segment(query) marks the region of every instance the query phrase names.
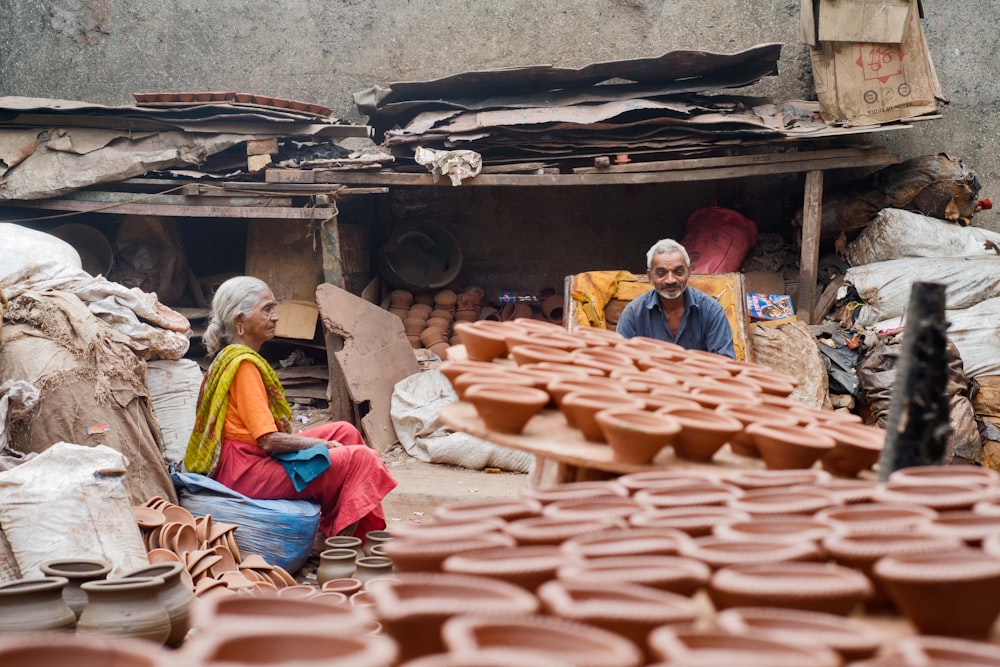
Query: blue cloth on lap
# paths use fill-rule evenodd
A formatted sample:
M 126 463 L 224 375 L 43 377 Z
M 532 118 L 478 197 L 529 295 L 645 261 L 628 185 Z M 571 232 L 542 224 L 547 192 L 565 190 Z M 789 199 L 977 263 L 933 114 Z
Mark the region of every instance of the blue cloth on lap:
M 295 490 L 300 492 L 312 481 L 331 466 L 327 445 L 323 444 L 318 444 L 309 448 L 297 451 L 272 455 L 284 468 L 293 483 Z

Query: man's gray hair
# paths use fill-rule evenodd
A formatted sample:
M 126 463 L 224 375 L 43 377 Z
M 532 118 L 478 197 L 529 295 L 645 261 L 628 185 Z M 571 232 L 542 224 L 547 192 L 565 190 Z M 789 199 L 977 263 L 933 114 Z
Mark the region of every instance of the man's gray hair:
M 212 302 L 210 321 L 203 336 L 203 341 L 209 356 L 214 356 L 231 337 L 234 332 L 233 320 L 238 314 L 249 315 L 250 311 L 259 303 L 262 295 L 270 288 L 264 281 L 252 276 L 237 276 L 224 281 L 216 290 Z
M 661 239 L 652 246 L 647 253 L 647 270 L 651 269 L 653 259 L 656 255 L 661 254 L 675 252 L 679 252 L 684 260 L 685 267 L 690 268 L 690 258 L 684 246 L 672 239 Z

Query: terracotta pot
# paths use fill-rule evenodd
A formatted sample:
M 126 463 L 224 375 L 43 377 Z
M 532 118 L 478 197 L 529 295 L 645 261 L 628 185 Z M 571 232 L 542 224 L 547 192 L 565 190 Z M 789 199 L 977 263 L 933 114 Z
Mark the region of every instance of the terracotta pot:
M 62 588 L 61 594 L 66 603 L 78 618 L 87 602 L 87 597 L 80 587 L 82 583 L 106 578 L 111 569 L 110 564 L 103 560 L 97 559 L 51 559 L 40 563 L 39 568 L 46 577 L 63 577 L 68 581 Z
M 457 522 L 469 522 L 481 520 L 498 518 L 506 521 L 535 516 L 541 512 L 542 504 L 534 499 L 521 497 L 519 498 L 501 498 L 473 501 L 448 503 L 435 508 L 432 513 L 434 517 L 442 521 Z
M 820 510 L 841 504 L 839 499 L 829 492 L 821 488 L 812 488 L 798 487 L 794 489 L 786 488 L 760 489 L 747 491 L 741 496 L 730 499 L 728 503 L 731 507 L 744 511 L 753 516 L 811 515 Z
M 929 484 L 939 484 L 986 488 L 1000 485 L 1000 473 L 988 468 L 970 465 L 936 465 L 934 466 L 916 466 L 897 470 L 890 474 L 888 481 L 895 485 L 914 484 L 922 486 Z
M 410 317 L 410 313 L 409 308 L 389 307 L 389 312 L 404 320 Z
M 617 480 L 633 494 L 645 488 L 663 488 L 710 484 L 716 484 L 721 483 L 717 475 L 705 472 L 682 470 L 653 470 L 627 474 L 619 476 Z
M 527 364 L 543 362 L 551 362 L 569 364 L 573 362 L 572 356 L 568 351 L 540 344 L 532 343 L 523 343 L 510 349 L 510 355 L 519 366 Z
M 544 653 L 534 653 L 530 651 L 504 647 L 473 650 L 459 654 L 455 653 L 440 653 L 419 658 L 407 662 L 399 667 L 510 667 L 514 664 L 518 667 L 573 667 L 573 664 Z
M 385 544 L 389 542 L 394 538 L 394 534 L 387 530 L 372 530 L 374 531 L 369 531 L 365 534 L 362 549 L 365 556 L 371 555 L 371 548 L 378 544 Z
M 825 454 L 832 450 L 836 444 L 833 438 L 815 429 L 796 425 L 760 422 L 747 426 L 745 432 L 752 440 L 768 468 L 777 470 L 809 468 Z
M 419 334 L 406 334 L 407 340 L 413 349 L 422 349 L 423 347 Z
M 474 384 L 490 384 L 517 385 L 527 387 L 534 387 L 534 380 L 529 377 L 518 375 L 514 371 L 495 364 L 493 369 L 473 371 L 460 374 L 451 384 L 460 400 L 467 400 L 465 394 L 468 387 Z
M 533 313 L 531 307 L 527 304 L 523 302 L 513 301 L 504 305 L 500 312 L 500 320 L 505 322 L 523 318 L 531 318 Z
M 578 428 L 586 439 L 595 442 L 605 442 L 605 435 L 596 418 L 596 414 L 603 410 L 612 408 L 619 409 L 643 410 L 645 404 L 642 400 L 628 395 L 604 391 L 600 393 L 594 392 L 570 392 L 562 397 L 560 407 L 569 424 Z
M 832 532 L 832 528 L 829 524 L 810 518 L 793 516 L 789 517 L 782 516 L 766 517 L 757 516 L 748 521 L 737 521 L 718 525 L 713 528 L 713 535 L 720 539 L 737 540 L 773 541 L 782 543 L 819 542 Z
M 577 498 L 595 498 L 605 496 L 615 496 L 624 497 L 629 495 L 628 489 L 616 480 L 593 480 L 595 481 L 570 482 L 541 487 L 530 487 L 522 491 L 522 497 L 534 499 L 540 502 L 544 505 L 555 501 Z
M 707 482 L 708 483 L 666 486 L 651 486 L 636 492 L 634 498 L 640 503 L 650 509 L 658 509 L 676 507 L 702 507 L 727 504 L 731 499 L 741 496 L 743 492 L 736 487 L 727 484 Z
M 865 659 L 875 654 L 882 645 L 882 635 L 870 625 L 860 620 L 824 613 L 763 607 L 729 609 L 716 615 L 716 623 L 722 630 L 735 634 L 758 637 L 807 646 L 823 645 L 835 651 L 847 662 Z
M 606 557 L 651 555 L 674 556 L 679 554 L 680 545 L 690 540 L 687 534 L 679 530 L 664 528 L 642 528 L 632 527 L 623 529 L 609 530 L 565 540 L 560 547 L 565 556 L 576 559 L 585 559 Z
M 896 644 L 896 653 L 907 661 L 906 667 L 913 665 L 933 665 L 945 663 L 952 667 L 994 666 L 1000 664 L 1000 647 L 994 644 L 974 640 L 945 637 L 921 636 L 908 636 L 899 638 Z
M 349 548 L 332 548 L 321 551 L 319 565 L 317 569 L 317 583 L 320 587 L 327 581 L 337 579 L 353 577 L 356 569 L 357 551 Z
M 935 511 L 924 506 L 881 503 L 861 503 L 842 507 L 832 507 L 816 512 L 815 519 L 830 523 L 836 532 L 844 534 L 869 534 L 907 532 L 922 532 L 939 514 Z
M 742 369 L 737 377 L 750 379 L 759 385 L 764 393 L 780 397 L 788 397 L 799 384 L 795 377 L 768 369 L 759 365 L 755 368 L 751 367 Z
M 645 663 L 652 661 L 653 656 L 646 652 L 646 638 L 654 628 L 661 626 L 693 623 L 698 616 L 698 607 L 691 599 L 671 593 L 633 584 L 588 582 L 550 581 L 540 587 L 537 594 L 548 614 L 600 628 L 624 637 L 644 652 Z
M 559 618 L 539 615 L 509 616 L 468 615 L 450 617 L 441 630 L 445 643 L 451 652 L 458 654 L 490 648 L 512 648 L 550 657 L 555 661 L 564 660 L 580 667 L 637 667 L 643 663 L 642 655 L 635 645 L 623 637 L 596 627 Z
M 503 528 L 504 532 L 514 537 L 519 545 L 540 545 L 551 544 L 558 545 L 563 541 L 579 535 L 625 526 L 625 521 L 608 517 L 602 517 L 583 519 L 565 519 L 541 516 L 521 519 L 507 523 Z
M 617 344 L 626 340 L 623 336 L 612 329 L 605 329 L 589 326 L 582 326 L 575 329 L 573 333 L 587 342 L 591 346 L 603 346 L 612 347 Z
M 540 307 L 541 311 L 547 320 L 557 323 L 562 323 L 565 304 L 565 296 L 558 294 L 554 294 L 541 300 Z
M 340 592 L 349 597 L 362 589 L 363 583 L 359 580 L 352 577 L 347 578 L 341 578 L 329 580 L 320 585 L 323 592 Z
M 539 603 L 535 596 L 521 588 L 505 582 L 485 577 L 477 577 L 452 574 L 400 573 L 398 580 L 380 581 L 369 590 L 376 619 L 382 624 L 384 632 L 398 641 L 401 661 L 410 660 L 420 656 L 442 652 L 445 648 L 441 633 L 441 624 L 450 617 L 461 614 L 482 613 L 528 614 L 536 612 Z
M 82 584 L 82 588 L 88 597 L 88 602 L 77 622 L 77 633 L 107 636 L 142 638 L 161 645 L 171 636 L 172 627 L 170 617 L 158 595 L 166 582 L 160 577 L 135 577 L 92 581 Z
M 447 335 L 451 329 L 452 323 L 451 318 L 436 317 L 432 315 L 431 317 L 426 320 L 426 328 L 434 328 L 439 329 Z M 405 321 L 404 323 L 404 329 L 405 327 Z
M 325 538 L 324 543 L 325 549 L 350 549 L 354 551 L 357 558 L 364 554 L 363 547 L 363 540 L 358 536 L 336 535 Z
M 189 579 L 185 580 L 184 567 L 179 563 L 152 564 L 123 574 L 124 579 L 154 577 L 163 579 L 164 583 L 158 594 L 159 600 L 166 611 L 170 621 L 170 632 L 165 642 L 167 646 L 178 647 L 183 643 L 191 627 L 191 606 L 195 598 Z
M 715 570 L 732 565 L 748 563 L 782 562 L 795 561 L 815 561 L 820 560 L 822 553 L 815 542 L 804 540 L 793 542 L 783 542 L 761 539 L 723 539 L 712 535 L 693 539 L 681 546 L 680 552 L 682 556 L 699 560 Z
M 454 540 L 473 538 L 485 535 L 498 533 L 506 523 L 503 518 L 484 516 L 480 518 L 438 518 L 434 521 L 420 522 L 407 522 L 393 527 L 393 533 L 396 537 L 423 541 Z M 448 505 L 442 505 L 434 511 L 443 510 Z
M 707 410 L 697 410 L 668 408 L 659 410 L 654 414 L 666 414 L 677 420 L 681 426 L 681 431 L 674 437 L 673 448 L 676 456 L 683 459 L 702 462 L 709 462 L 717 451 L 736 434 L 742 430 L 742 425 L 738 420 Z
M 689 597 L 706 585 L 711 572 L 708 566 L 696 559 L 675 556 L 635 555 L 630 556 L 595 557 L 566 563 L 557 570 L 557 578 L 562 581 L 575 582 L 593 582 L 609 584 L 620 583 L 637 584 Z
M 563 398 L 570 393 L 602 393 L 607 394 L 612 393 L 627 396 L 627 391 L 619 385 L 610 383 L 606 381 L 589 378 L 562 378 L 554 380 L 547 385 L 546 389 L 558 407 L 561 407 Z M 570 426 L 575 427 L 575 423 L 570 421 L 571 416 L 564 412 Z
M 68 579 L 64 577 L 49 576 L 40 578 L 32 578 L 0 584 L 0 633 L 9 633 L 54 630 L 66 631 L 72 630 L 78 619 L 63 597 L 62 590 L 68 583 Z
M 522 432 L 531 418 L 537 414 L 549 402 L 549 394 L 536 388 L 511 384 L 476 384 L 468 388 L 465 398 L 474 405 L 480 418 L 488 429 L 504 433 L 518 434 Z
M 876 487 L 875 480 L 865 479 L 856 479 L 836 478 L 821 483 L 822 487 L 835 495 L 845 504 L 872 503 Z
M 379 578 L 388 577 L 392 575 L 394 571 L 394 564 L 391 558 L 380 556 L 371 555 L 362 557 L 357 559 L 354 577 L 361 581 L 363 585 L 374 579 Z
M 728 483 L 745 490 L 799 486 L 825 486 L 832 476 L 827 472 L 815 469 L 807 470 L 800 469 L 796 470 L 737 470 L 729 472 L 725 478 Z
M 725 405 L 741 406 L 752 405 L 758 401 L 752 390 L 734 386 L 725 386 L 703 385 L 694 387 L 691 392 L 691 397 L 704 407 L 710 409 L 715 409 Z
M 597 369 L 610 376 L 610 373 L 623 370 L 638 370 L 630 356 L 607 347 L 589 347 L 589 346 L 571 351 L 574 360 L 574 364 Z
M 8 667 L 52 667 L 66 665 L 77 667 L 104 667 L 110 665 L 117 667 L 170 667 L 177 664 L 169 652 L 151 645 L 145 641 L 116 638 L 113 642 L 104 638 L 60 632 L 31 632 L 24 634 L 5 634 L 0 642 L 0 663 Z
M 383 547 L 385 556 L 393 560 L 395 572 L 442 572 L 442 563 L 452 555 L 459 555 L 471 552 L 490 551 L 502 547 L 514 547 L 515 541 L 512 537 L 497 533 L 485 533 L 479 536 L 448 540 L 423 540 L 408 538 L 394 539 Z
M 427 318 L 433 309 L 433 295 L 426 293 L 419 293 L 414 295 L 414 302 L 410 307 L 410 313 L 418 317 Z
M 787 414 L 783 414 L 760 404 L 743 405 L 731 403 L 719 405 L 718 413 L 738 419 L 743 426 L 743 431 L 733 436 L 730 442 L 730 447 L 734 454 L 755 458 L 759 458 L 760 454 L 755 445 L 752 437 L 746 434 L 745 429 L 751 424 L 760 422 L 771 423 L 793 424 L 797 422 L 796 417 Z
M 542 516 L 560 519 L 607 519 L 627 521 L 629 516 L 644 509 L 643 505 L 629 497 L 604 496 L 597 498 L 579 498 L 556 501 L 545 505 L 542 510 Z
M 430 347 L 432 345 L 442 343 L 446 343 L 448 334 L 446 330 L 439 327 L 431 327 L 429 326 L 420 333 L 420 340 L 426 347 Z
M 414 303 L 414 296 L 411 292 L 404 290 L 395 290 L 389 293 L 391 307 L 410 309 L 408 308 Z
M 824 469 L 840 477 L 852 478 L 862 471 L 870 469 L 877 463 L 885 441 L 885 430 L 878 428 L 852 424 L 831 424 L 816 426 L 817 430 L 834 438 L 836 446 L 821 457 L 820 462 Z
M 504 331 L 501 324 L 483 320 L 475 322 L 456 322 L 453 327 L 454 331 L 461 336 L 469 361 L 491 362 L 495 358 L 506 357 L 508 353 Z
M 433 353 L 442 360 L 447 360 L 449 355 L 448 351 L 450 347 L 449 343 L 442 341 L 444 342 L 435 343 L 427 346 L 428 350 Z
M 654 509 L 632 515 L 629 520 L 630 525 L 637 527 L 667 528 L 679 530 L 692 537 L 698 537 L 711 534 L 713 527 L 723 522 L 729 522 L 741 520 L 749 520 L 750 516 L 744 512 L 735 510 L 726 506 L 695 506 L 685 507 L 675 507 Z
M 719 631 L 686 629 L 664 627 L 653 630 L 648 640 L 653 653 L 663 660 L 665 664 L 678 665 L 718 665 L 729 664 L 735 659 L 741 667 L 838 667 L 842 662 L 837 654 L 825 646 L 806 646 L 799 644 Z
M 925 527 L 926 532 L 933 534 L 956 538 L 962 540 L 968 547 L 980 547 L 988 536 L 996 534 L 1000 537 L 1000 516 L 981 515 L 971 511 L 950 511 L 941 513 L 938 517 Z
M 629 463 L 642 464 L 650 464 L 664 447 L 672 443 L 673 439 L 681 430 L 680 423 L 666 415 L 658 415 L 642 410 L 609 409 L 595 413 L 595 419 L 605 438 L 612 450 L 615 460 Z
M 971 509 L 976 503 L 982 499 L 983 493 L 982 489 L 975 487 L 971 488 L 958 484 L 899 484 L 891 481 L 876 488 L 874 495 L 875 501 L 879 502 L 922 505 L 938 511 L 961 510 Z
M 709 597 L 717 610 L 739 607 L 775 607 L 827 613 L 844 616 L 849 614 L 864 600 L 872 595 L 872 584 L 864 575 L 848 567 L 816 562 L 782 562 L 778 563 L 743 563 L 721 569 L 712 576 L 708 589 Z
M 555 578 L 556 572 L 565 560 L 565 556 L 557 545 L 538 545 L 534 546 L 510 546 L 471 551 L 448 556 L 441 566 L 443 571 L 455 574 L 484 576 L 507 582 L 533 592 L 542 584 Z

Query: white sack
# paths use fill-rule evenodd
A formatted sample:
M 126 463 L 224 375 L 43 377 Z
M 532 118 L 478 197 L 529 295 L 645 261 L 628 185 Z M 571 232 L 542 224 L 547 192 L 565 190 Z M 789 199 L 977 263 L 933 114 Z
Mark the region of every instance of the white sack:
M 53 235 L 11 223 L 0 223 L 0 260 L 0 279 L 30 264 L 45 261 L 57 262 L 77 270 L 82 270 L 82 263 L 78 252 L 72 245 Z
M 92 447 L 59 442 L 37 456 L 0 474 L 0 522 L 22 575 L 27 578 L 43 576 L 39 565 L 46 560 L 56 558 L 91 558 L 103 560 L 112 567 L 109 576 L 113 577 L 149 564 L 146 549 L 124 485 L 125 459 L 119 452 L 102 445 Z
M 986 247 L 987 240 L 1000 248 L 1000 234 L 976 227 L 964 227 L 938 219 L 899 209 L 883 209 L 847 247 L 846 258 L 852 267 L 906 257 L 949 257 L 995 255 L 994 251 Z
M 196 361 L 189 359 L 179 360 L 158 360 L 147 362 L 146 381 L 150 396 L 151 405 L 158 422 L 163 440 L 165 460 L 170 463 L 182 461 L 194 426 L 199 392 L 203 376 L 203 372 Z
M 1000 297 L 1000 255 L 968 257 L 928 258 L 911 257 L 850 267 L 845 274 L 845 283 L 854 286 L 864 304 L 857 312 L 854 320 L 857 325 L 870 327 L 877 322 L 901 316 L 908 305 L 912 284 L 918 281 L 944 284 L 946 288 L 946 310 L 958 310 L 967 308 L 986 300 Z
M 947 335 L 957 348 L 962 358 L 966 377 L 971 378 L 987 375 L 1000 375 L 1000 356 L 997 352 L 1000 348 L 1000 298 L 993 298 L 961 310 L 946 310 L 945 317 L 949 324 Z M 903 324 L 902 318 L 897 317 L 877 323 L 876 329 L 881 330 L 897 328 Z
M 391 417 L 400 443 L 411 456 L 426 462 L 445 463 L 472 469 L 494 467 L 516 472 L 530 472 L 535 462 L 532 454 L 499 446 L 465 433 L 452 431 L 439 420 L 440 412 L 444 406 L 457 402 L 458 398 L 447 378 L 439 370 L 429 370 L 414 374 L 400 381 L 395 385 L 391 401 Z

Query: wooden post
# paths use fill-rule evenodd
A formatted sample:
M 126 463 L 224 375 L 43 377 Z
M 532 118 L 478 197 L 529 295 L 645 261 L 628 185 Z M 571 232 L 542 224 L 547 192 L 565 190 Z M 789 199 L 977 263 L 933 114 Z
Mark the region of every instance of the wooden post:
M 949 400 L 945 390 L 948 378 L 948 366 L 946 349 L 945 286 L 937 283 L 915 282 L 912 288 L 908 307 L 901 351 L 892 388 L 892 395 L 886 429 L 886 442 L 879 461 L 879 481 L 884 482 L 893 471 L 910 466 L 938 464 L 943 459 L 952 429 L 950 422 Z
M 344 348 L 344 338 L 335 333 L 324 330 L 325 346 L 327 351 L 329 375 L 327 394 L 329 401 L 329 410 L 331 417 L 351 422 L 356 426 L 360 426 L 355 407 L 351 399 L 345 378 L 335 354 Z M 321 247 L 323 275 L 324 282 L 343 288 L 345 287 L 342 268 L 338 216 L 334 214 L 323 222 L 319 230 Z M 319 209 L 320 214 L 328 211 L 332 213 L 336 209 Z
M 823 171 L 815 170 L 806 173 L 803 213 L 799 282 L 797 312 L 798 318 L 808 324 L 813 324 L 818 316 L 815 312 L 818 272 L 819 249 L 821 228 L 823 185 Z

